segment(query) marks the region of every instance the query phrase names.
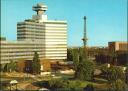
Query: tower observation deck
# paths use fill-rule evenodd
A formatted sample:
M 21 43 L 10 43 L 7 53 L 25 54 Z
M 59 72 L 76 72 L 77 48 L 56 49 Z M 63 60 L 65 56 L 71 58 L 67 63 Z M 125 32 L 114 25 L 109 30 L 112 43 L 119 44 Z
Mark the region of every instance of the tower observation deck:
M 38 3 L 38 4 L 32 7 L 32 10 L 37 12 L 37 14 L 35 15 L 33 15 L 33 19 L 36 20 L 38 20 L 40 22 L 46 21 L 47 19 L 47 15 L 44 14 L 47 9 L 47 6 L 46 5 L 42 3 Z
M 37 12 L 37 15 L 40 15 L 45 14 L 43 13 L 47 10 L 47 6 L 42 3 L 38 3 L 37 5 L 32 7 L 33 10 Z

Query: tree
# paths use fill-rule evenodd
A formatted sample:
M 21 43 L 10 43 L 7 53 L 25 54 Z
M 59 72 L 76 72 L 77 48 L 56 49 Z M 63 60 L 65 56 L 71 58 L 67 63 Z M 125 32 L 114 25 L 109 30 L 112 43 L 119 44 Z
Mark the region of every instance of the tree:
M 81 80 L 92 80 L 93 79 L 94 67 L 94 61 L 93 63 L 90 59 L 89 61 L 85 55 L 84 56 L 83 48 L 79 48 L 79 49 L 74 50 L 73 55 L 74 66 L 75 72 L 75 78 Z
M 6 64 L 0 64 L 0 72 L 3 72 L 4 70 L 4 68 Z
M 93 80 L 94 67 L 94 63 L 92 61 L 88 60 L 84 61 L 81 61 L 78 66 L 76 73 L 76 78 L 80 80 Z
M 72 55 L 73 51 L 72 53 L 73 49 L 69 48 L 67 50 L 67 61 L 73 61 L 73 53 Z
M 72 52 L 73 59 L 74 69 L 76 71 L 79 64 L 79 54 L 78 49 L 73 49 Z
M 117 52 L 114 51 L 116 50 L 112 50 L 112 51 L 109 55 L 111 58 L 111 62 L 113 65 L 117 65 Z
M 74 77 L 77 79 L 82 80 L 92 80 L 93 78 L 94 66 L 94 62 L 90 60 L 88 60 L 87 56 L 85 54 L 84 48 L 76 48 L 72 49 L 69 49 L 69 53 L 68 51 L 69 54 L 68 55 L 72 57 L 67 57 L 71 60 L 73 60 L 74 67 L 75 73 Z
M 78 49 L 73 49 L 72 51 L 73 61 L 75 73 L 74 77 L 77 78 L 78 76 L 77 77 L 78 73 L 79 67 L 78 67 L 81 59 L 79 55 L 80 55 L 79 52 L 80 54 L 80 50 Z
M 34 55 L 32 63 L 32 67 L 33 73 L 38 74 L 40 73 L 41 66 L 40 63 L 39 56 L 37 52 L 35 52 Z
M 17 63 L 11 60 L 9 64 L 8 62 L 4 67 L 4 71 L 6 72 L 7 71 L 8 72 L 17 71 Z

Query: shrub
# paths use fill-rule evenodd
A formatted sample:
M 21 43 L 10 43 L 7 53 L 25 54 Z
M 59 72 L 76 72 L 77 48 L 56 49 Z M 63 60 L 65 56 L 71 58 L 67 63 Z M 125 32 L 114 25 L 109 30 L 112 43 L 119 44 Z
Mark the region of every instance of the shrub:
M 79 88 L 80 87 L 82 82 L 78 80 L 73 81 L 67 80 L 57 79 L 53 79 L 49 81 L 49 84 L 50 88 Z
M 88 84 L 84 89 L 84 91 L 94 91 L 94 88 L 92 84 Z
M 68 81 L 67 88 L 79 88 L 81 85 L 81 81 L 77 80 L 75 81 Z
M 101 68 L 102 73 L 103 77 L 109 81 L 110 82 L 116 81 L 117 79 L 121 79 L 123 82 L 125 79 L 125 75 L 122 69 L 122 68 L 116 66 L 112 66 L 109 68 L 108 69 L 107 65 L 103 65 Z
M 63 80 L 59 79 L 53 79 L 49 81 L 49 86 L 52 88 L 61 88 L 65 85 Z
M 107 64 L 105 64 L 101 66 L 100 69 L 102 72 L 103 77 L 107 78 L 107 73 L 109 69 L 107 66 Z
M 110 82 L 117 81 L 115 80 L 119 79 L 123 81 L 125 80 L 125 74 L 124 74 L 122 69 L 119 67 L 113 67 L 115 66 L 108 68 L 107 75 L 107 80 Z
M 128 86 L 128 69 L 127 67 L 125 74 L 126 78 L 125 81 Z
M 111 89 L 115 91 L 125 91 L 126 85 L 122 80 L 118 79 L 117 80 L 111 83 Z

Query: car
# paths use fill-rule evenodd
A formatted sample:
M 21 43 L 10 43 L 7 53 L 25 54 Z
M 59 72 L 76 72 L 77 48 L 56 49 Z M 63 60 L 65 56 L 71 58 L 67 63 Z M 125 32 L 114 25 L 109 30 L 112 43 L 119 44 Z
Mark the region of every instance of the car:
M 50 90 L 46 88 L 43 88 L 39 89 L 39 91 L 50 91 Z

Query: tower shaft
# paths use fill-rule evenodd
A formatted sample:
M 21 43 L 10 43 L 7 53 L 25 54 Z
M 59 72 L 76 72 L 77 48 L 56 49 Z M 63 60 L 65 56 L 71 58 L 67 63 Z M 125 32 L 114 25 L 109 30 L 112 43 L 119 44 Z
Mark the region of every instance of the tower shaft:
M 86 16 L 84 16 L 84 34 L 83 39 L 84 49 L 84 53 L 86 59 L 87 57 L 87 53 L 88 55 L 87 50 L 87 39 L 86 26 Z
M 84 47 L 88 46 L 87 45 L 87 41 L 86 28 L 86 16 L 84 16 L 84 42 L 83 40 L 84 44 Z

